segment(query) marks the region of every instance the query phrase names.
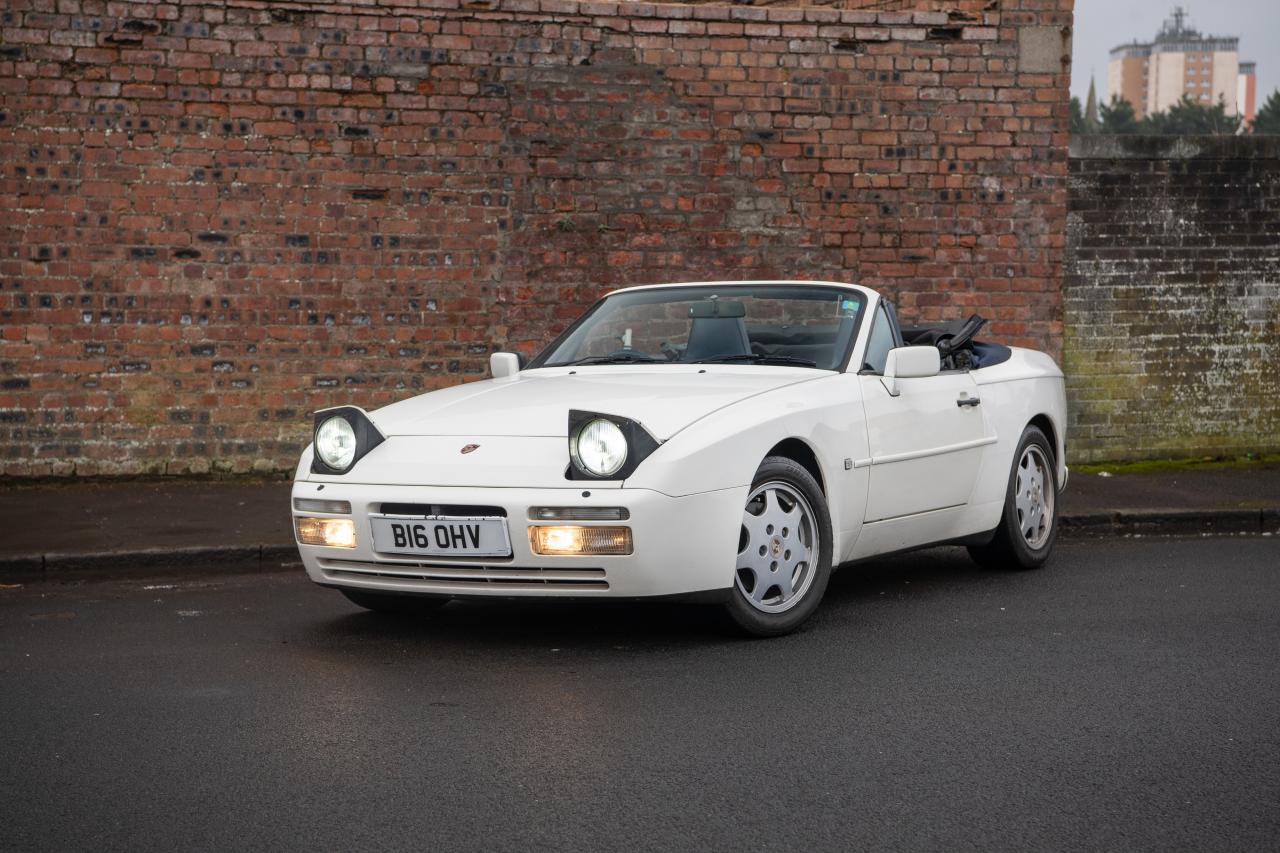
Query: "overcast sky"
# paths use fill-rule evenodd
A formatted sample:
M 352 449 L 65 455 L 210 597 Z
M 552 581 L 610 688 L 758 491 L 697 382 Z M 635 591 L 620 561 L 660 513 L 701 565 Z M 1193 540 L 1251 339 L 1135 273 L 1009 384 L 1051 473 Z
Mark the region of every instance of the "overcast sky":
M 1072 93 L 1085 102 L 1091 73 L 1096 79 L 1100 102 L 1105 96 L 1109 50 L 1116 45 L 1135 40 L 1150 41 L 1177 3 L 1173 0 L 1076 0 Z M 1241 60 L 1258 62 L 1258 107 L 1274 89 L 1280 88 L 1280 0 L 1181 0 L 1188 12 L 1190 26 L 1207 35 L 1239 36 Z

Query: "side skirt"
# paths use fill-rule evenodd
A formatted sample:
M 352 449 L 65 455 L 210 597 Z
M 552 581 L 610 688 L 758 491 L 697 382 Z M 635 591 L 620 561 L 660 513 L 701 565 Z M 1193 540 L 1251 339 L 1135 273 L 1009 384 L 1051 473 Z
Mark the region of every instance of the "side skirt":
M 896 550 L 879 553 L 870 556 L 854 558 L 835 567 L 832 572 L 857 566 L 885 558 L 894 557 L 939 547 L 956 546 L 980 546 L 988 544 L 995 537 L 996 529 L 986 532 L 945 540 L 906 547 Z

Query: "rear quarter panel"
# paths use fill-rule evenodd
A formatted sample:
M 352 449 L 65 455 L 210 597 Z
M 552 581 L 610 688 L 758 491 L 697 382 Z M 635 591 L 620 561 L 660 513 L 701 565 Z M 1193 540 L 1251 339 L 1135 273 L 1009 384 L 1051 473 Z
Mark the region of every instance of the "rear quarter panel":
M 1057 479 L 1060 486 L 1065 482 L 1066 416 L 1065 382 L 1062 372 L 1050 357 L 1037 351 L 1014 348 L 1012 357 L 1004 363 L 977 370 L 973 374 L 989 424 L 997 439 L 984 456 L 971 504 L 975 506 L 1002 504 L 1017 445 L 1024 429 L 1037 416 L 1046 416 L 1052 427 Z M 999 511 L 990 526 L 998 522 Z

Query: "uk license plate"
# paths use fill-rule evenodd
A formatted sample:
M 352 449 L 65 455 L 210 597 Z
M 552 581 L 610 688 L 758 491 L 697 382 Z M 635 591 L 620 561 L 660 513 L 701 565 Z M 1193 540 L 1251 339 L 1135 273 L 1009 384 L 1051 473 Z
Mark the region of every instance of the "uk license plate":
M 505 517 L 475 517 L 433 516 L 408 518 L 373 516 L 371 522 L 375 550 L 381 553 L 409 554 L 428 556 L 510 556 L 512 552 Z

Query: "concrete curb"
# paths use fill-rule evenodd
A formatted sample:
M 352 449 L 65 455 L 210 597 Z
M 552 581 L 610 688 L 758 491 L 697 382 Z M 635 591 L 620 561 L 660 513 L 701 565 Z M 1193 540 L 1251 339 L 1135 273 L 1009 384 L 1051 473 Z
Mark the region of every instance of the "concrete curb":
M 296 544 L 274 545 L 202 546 L 88 553 L 55 553 L 9 557 L 0 557 L 0 583 L 21 583 L 43 581 L 80 580 L 104 576 L 113 578 L 150 577 L 159 574 L 227 574 L 292 569 L 301 565 Z
M 1061 517 L 1061 531 L 1064 536 L 1149 535 L 1165 535 L 1169 536 L 1280 533 L 1280 509 L 1224 509 L 1220 510 L 1124 510 L 1109 512 L 1073 515 Z
M 191 573 L 200 575 L 295 570 L 301 565 L 295 543 L 245 546 L 205 546 L 75 554 L 61 553 L 0 557 L 0 583 L 9 584 L 101 578 L 132 578 Z M 1220 510 L 1125 510 L 1064 516 L 1060 519 L 1062 535 L 1069 538 L 1129 535 L 1169 536 L 1250 534 L 1280 534 L 1280 509 Z

